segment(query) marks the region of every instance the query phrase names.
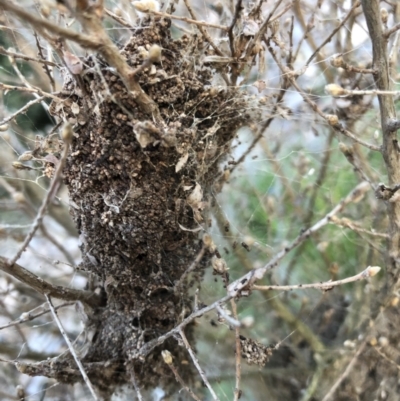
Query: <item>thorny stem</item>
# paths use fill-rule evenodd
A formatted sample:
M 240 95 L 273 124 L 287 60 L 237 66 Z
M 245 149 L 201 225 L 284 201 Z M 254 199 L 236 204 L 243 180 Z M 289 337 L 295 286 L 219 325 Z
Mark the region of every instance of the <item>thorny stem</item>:
M 252 288 L 256 290 L 265 291 L 273 290 L 284 291 L 291 291 L 297 289 L 320 289 L 324 291 L 330 290 L 333 287 L 342 285 L 348 283 L 358 281 L 369 278 L 376 274 L 378 270 L 378 267 L 369 267 L 356 275 L 343 279 L 334 281 L 330 281 L 319 283 L 308 284 L 288 285 L 284 286 L 276 285 L 260 286 L 262 285 L 254 285 Z
M 219 399 L 214 391 L 211 386 L 205 374 L 200 365 L 198 360 L 191 347 L 185 335 L 183 330 L 181 329 L 179 332 L 180 336 L 182 339 L 186 348 L 190 355 L 205 385 L 206 385 L 215 401 L 219 401 Z
M 61 322 L 53 305 L 50 297 L 46 294 L 45 294 L 49 307 L 54 318 L 60 331 L 66 342 L 70 351 L 74 358 L 78 366 L 83 378 L 95 400 L 99 401 L 99 399 L 90 380 L 87 375 L 81 362 L 69 338 L 65 331 Z

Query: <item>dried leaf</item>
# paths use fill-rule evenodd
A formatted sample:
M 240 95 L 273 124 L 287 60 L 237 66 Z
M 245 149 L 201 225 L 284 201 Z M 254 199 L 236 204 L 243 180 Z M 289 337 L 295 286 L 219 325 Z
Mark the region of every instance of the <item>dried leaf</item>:
M 179 172 L 185 165 L 187 163 L 188 157 L 189 156 L 188 153 L 185 153 L 179 160 L 176 165 L 175 168 L 175 172 Z
M 79 75 L 83 70 L 83 64 L 81 60 L 79 58 L 68 51 L 64 51 L 63 55 L 64 63 L 65 61 L 67 67 L 72 74 Z
M 265 90 L 267 86 L 265 81 L 263 80 L 258 80 L 253 83 L 253 86 L 257 88 L 258 92 L 260 93 L 264 90 Z
M 76 115 L 79 114 L 80 109 L 79 105 L 75 102 L 73 102 L 71 106 L 71 109 L 72 113 Z
M 190 229 L 185 227 L 178 223 L 179 227 L 184 231 L 195 232 L 197 232 L 203 229 L 201 226 L 200 226 L 195 229 Z

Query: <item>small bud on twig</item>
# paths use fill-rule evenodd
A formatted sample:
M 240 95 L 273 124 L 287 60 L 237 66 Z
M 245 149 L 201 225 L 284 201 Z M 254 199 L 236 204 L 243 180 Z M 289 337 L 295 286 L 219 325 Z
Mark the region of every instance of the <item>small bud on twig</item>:
M 369 266 L 366 270 L 368 276 L 371 277 L 375 276 L 381 269 L 381 267 L 377 266 Z
M 380 10 L 382 23 L 385 24 L 387 23 L 389 14 L 388 13 L 387 9 L 383 8 Z
M 327 115 L 326 116 L 326 121 L 332 126 L 336 126 L 339 122 L 338 116 L 337 115 L 333 115 L 329 114 Z
M 338 68 L 342 67 L 344 64 L 343 56 L 340 54 L 334 54 L 330 60 L 330 63 L 333 67 Z
M 68 123 L 64 125 L 62 132 L 62 138 L 64 142 L 69 144 L 72 142 L 73 134 L 72 126 Z
M 325 86 L 325 92 L 330 95 L 334 97 L 337 97 L 344 96 L 347 94 L 345 90 L 340 86 L 336 84 L 330 84 Z
M 171 365 L 173 362 L 172 354 L 167 350 L 163 350 L 161 353 L 164 361 L 167 365 Z
M 161 60 L 161 51 L 162 51 L 161 47 L 155 44 L 151 46 L 148 52 L 148 59 L 153 63 L 160 62 Z

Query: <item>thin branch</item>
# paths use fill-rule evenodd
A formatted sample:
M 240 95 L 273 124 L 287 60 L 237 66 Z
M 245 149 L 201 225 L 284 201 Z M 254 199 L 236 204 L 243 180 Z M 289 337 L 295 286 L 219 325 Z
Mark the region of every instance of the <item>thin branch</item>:
M 236 346 L 235 351 L 235 382 L 234 401 L 238 401 L 241 395 L 240 385 L 241 375 L 241 355 L 242 349 L 241 351 L 240 332 L 239 327 L 235 327 L 235 342 Z M 232 298 L 231 304 L 233 316 L 236 321 L 238 318 L 236 302 Z
M 387 39 L 394 33 L 400 29 L 400 23 L 397 23 L 391 28 L 383 32 L 383 36 Z
M 27 56 L 23 54 L 7 50 L 4 47 L 0 46 L 0 54 L 1 54 L 18 59 L 22 59 L 26 61 L 31 61 L 35 62 L 54 67 L 58 67 L 60 66 L 56 63 L 42 59 L 35 58 Z
M 65 39 L 71 40 L 78 43 L 83 47 L 98 50 L 104 45 L 100 39 L 96 40 L 96 36 L 85 35 L 52 23 L 47 20 L 34 15 L 32 12 L 25 9 L 14 4 L 8 0 L 0 0 L 0 7 L 5 10 L 13 13 L 24 21 L 29 23 L 36 29 L 40 31 L 45 29 L 56 35 L 57 35 Z
M 17 90 L 22 92 L 26 92 L 36 94 L 42 96 L 46 98 L 50 98 L 56 100 L 60 102 L 63 102 L 64 100 L 50 93 L 44 91 L 39 88 L 27 87 L 11 85 L 3 84 L 5 83 L 0 83 L 0 90 L 9 91 Z
M 334 281 L 330 281 L 319 283 L 308 284 L 288 285 L 284 286 L 276 285 L 260 286 L 262 285 L 253 285 L 252 289 L 263 291 L 277 290 L 280 291 L 290 291 L 298 289 L 319 289 L 325 291 L 332 289 L 333 287 L 343 285 L 351 282 L 360 281 L 372 277 L 379 272 L 381 268 L 377 266 L 370 266 L 361 272 L 353 276 L 343 279 Z
M 387 95 L 398 96 L 400 95 L 400 91 L 382 90 L 351 90 L 345 89 L 336 84 L 330 84 L 325 87 L 326 92 L 331 95 L 335 97 L 344 97 L 356 95 Z
M 212 39 L 206 30 L 201 25 L 197 25 L 199 30 L 207 42 L 212 46 L 215 51 L 216 54 L 220 56 L 224 56 L 219 47 L 215 45 Z M 193 20 L 197 20 L 197 19 L 193 10 L 189 3 L 189 0 L 184 0 L 184 3 Z
M 380 152 L 382 150 L 380 146 L 373 145 L 360 139 L 345 128 L 339 121 L 338 117 L 335 115 L 329 115 L 324 113 L 318 106 L 300 87 L 294 77 L 299 75 L 304 69 L 297 73 L 294 71 L 283 65 L 272 48 L 270 44 L 268 39 L 265 39 L 268 49 L 273 57 L 278 66 L 290 82 L 292 86 L 296 89 L 303 98 L 308 105 L 319 115 L 333 128 L 338 132 L 350 138 L 354 141 L 372 150 Z
M 53 76 L 52 73 L 53 69 L 49 68 L 49 64 L 45 63 L 44 64 L 44 69 L 50 81 L 50 84 L 53 91 L 55 91 L 56 84 Z M 36 41 L 36 45 L 38 50 L 38 54 L 39 54 L 42 60 L 45 60 L 45 56 L 44 56 L 38 35 L 38 34 L 35 30 L 34 32 L 34 36 Z
M 49 307 L 54 318 L 57 324 L 59 329 L 67 344 L 70 351 L 74 358 L 76 363 L 78 366 L 83 378 L 95 400 L 98 401 L 100 400 L 97 395 L 92 384 L 89 379 L 80 360 L 77 355 L 75 350 L 65 331 L 61 322 L 53 305 L 50 297 L 46 294 L 45 294 Z
M 236 328 L 237 328 L 241 327 L 241 323 L 236 319 L 238 318 L 233 318 L 227 314 L 223 308 L 219 305 L 217 305 L 216 308 L 217 311 L 220 316 L 230 325 Z
M 139 401 L 143 401 L 143 399 L 139 386 L 138 386 L 134 372 L 134 368 L 132 366 L 131 373 L 131 377 L 132 383 L 134 387 L 137 397 Z
M 366 181 L 359 184 L 343 199 L 324 217 L 308 229 L 304 230 L 294 241 L 279 252 L 263 267 L 252 270 L 228 286 L 228 294 L 233 298 L 242 295 L 248 294 L 248 290 L 252 288 L 254 282 L 263 278 L 266 272 L 277 266 L 277 265 L 282 258 L 298 245 L 310 237 L 311 235 L 330 222 L 331 217 L 339 213 L 350 203 L 359 201 L 371 187 Z
M 207 387 L 211 393 L 212 397 L 215 401 L 219 401 L 219 399 L 214 391 L 211 386 L 205 374 L 200 365 L 198 360 L 189 343 L 182 329 L 179 332 L 184 344 L 192 359 L 192 360 L 196 367 L 204 383 Z
M 148 10 L 144 10 L 146 11 L 142 11 L 142 12 L 157 16 L 168 18 L 172 20 L 176 20 L 183 21 L 187 23 L 192 24 L 199 26 L 213 28 L 219 29 L 227 32 L 229 29 L 229 27 L 222 25 L 214 24 L 203 21 L 199 21 L 195 19 L 191 19 L 187 17 L 177 16 L 166 13 L 156 11 Z
M 118 48 L 112 41 L 105 31 L 98 16 L 88 11 L 75 13 L 82 26 L 88 33 L 88 35 L 80 34 L 51 23 L 45 19 L 39 18 L 22 8 L 17 6 L 6 0 L 0 0 L 0 6 L 5 10 L 13 13 L 23 20 L 29 23 L 40 32 L 46 29 L 55 34 L 67 39 L 74 41 L 83 47 L 98 51 L 104 58 L 108 64 L 116 69 L 119 75 L 130 94 L 138 105 L 146 114 L 151 115 L 157 119 L 159 118 L 159 111 L 156 104 L 142 89 L 136 79 L 136 77 L 131 75 L 132 69 L 121 54 Z
M 242 0 L 237 0 L 235 8 L 235 11 L 234 16 L 230 25 L 228 29 L 228 34 L 231 52 L 231 56 L 235 58 L 235 54 L 234 39 L 233 30 L 240 16 L 240 13 L 243 7 L 242 6 Z
M 379 93 L 384 93 L 391 92 L 392 83 L 390 75 L 387 45 L 387 39 L 382 30 L 381 9 L 378 1 L 362 0 L 362 6 L 370 38 L 372 43 L 373 63 L 373 67 L 377 69 L 377 73 L 373 76 Z M 394 102 L 393 96 L 383 96 L 378 94 L 380 114 L 380 121 L 382 132 L 382 154 L 388 176 L 389 185 L 400 182 L 400 162 L 398 150 L 397 132 L 391 130 L 389 123 L 392 120 L 396 120 L 396 108 Z M 397 277 L 399 268 L 399 242 L 400 234 L 399 230 L 400 216 L 400 206 L 398 202 L 388 203 L 388 216 L 389 226 L 388 231 L 390 234 L 387 253 L 388 257 L 387 269 L 388 277 Z
M 183 283 L 188 274 L 194 270 L 200 262 L 204 255 L 206 250 L 207 249 L 203 246 L 194 260 L 191 264 L 182 275 L 174 287 L 174 291 L 177 292 Z
M 134 28 L 132 27 L 134 26 L 127 21 L 114 13 L 110 10 L 108 9 L 104 9 L 105 13 L 110 17 L 116 21 L 123 26 L 128 28 L 130 29 Z
M 11 268 L 18 259 L 19 259 L 33 237 L 37 230 L 42 224 L 45 213 L 49 204 L 52 200 L 56 193 L 59 187 L 60 182 L 62 178 L 62 174 L 63 170 L 69 150 L 70 144 L 72 140 L 72 129 L 70 125 L 66 125 L 63 130 L 64 146 L 62 154 L 54 175 L 54 177 L 51 183 L 48 191 L 43 201 L 30 231 L 26 237 L 22 245 L 19 250 L 12 259 L 9 260 L 9 265 Z
M 26 112 L 32 105 L 40 103 L 46 98 L 44 97 L 40 97 L 32 100 L 27 103 L 20 109 L 10 115 L 2 120 L 0 123 L 0 125 L 2 125 L 6 124 L 10 121 L 17 117 L 17 116 Z M 0 90 L 1 88 L 1 83 L 0 85 Z
M 218 305 L 222 305 L 229 301 L 229 300 L 233 298 L 229 295 L 226 296 L 216 301 L 210 305 L 206 307 L 199 309 L 195 311 L 181 322 L 179 325 L 165 334 L 155 339 L 150 341 L 143 346 L 134 356 L 140 360 L 144 360 L 147 355 L 157 346 L 160 345 L 169 338 L 175 335 L 180 333 L 181 330 L 195 319 L 202 316 L 207 313 L 215 309 Z
M 350 373 L 354 366 L 358 358 L 364 349 L 368 341 L 364 341 L 361 345 L 348 365 L 344 371 L 329 391 L 324 397 L 321 401 L 328 401 L 334 394 L 340 385 L 346 378 Z
M 173 373 L 176 379 L 181 385 L 189 394 L 193 399 L 197 401 L 201 401 L 199 397 L 192 391 L 190 387 L 188 387 L 180 375 L 177 369 L 174 365 L 173 363 L 173 359 L 171 353 L 167 350 L 163 350 L 162 352 L 162 356 L 164 360 L 164 361 L 169 367 Z
M 270 23 L 271 23 L 282 15 L 292 7 L 292 3 L 289 3 L 282 11 L 279 16 L 276 16 L 273 20 L 272 17 L 276 10 L 282 2 L 282 0 L 278 0 L 274 5 L 273 9 L 271 11 L 249 44 L 247 48 L 245 58 L 247 59 L 250 55 L 252 52 L 254 47 L 258 42 L 264 35 Z
M 43 295 L 46 293 L 55 298 L 62 299 L 66 301 L 76 301 L 78 300 L 92 307 L 99 307 L 102 303 L 101 297 L 98 294 L 88 291 L 72 289 L 60 286 L 56 286 L 44 280 L 16 263 L 11 267 L 6 258 L 0 256 L 0 270 L 1 270 L 27 285 Z
M 356 223 L 347 218 L 343 218 L 341 219 L 335 216 L 333 216 L 330 222 L 330 223 L 340 227 L 347 228 L 359 233 L 362 233 L 377 237 L 384 238 L 389 238 L 389 234 L 383 233 L 367 230 L 357 226 Z
M 314 53 L 310 56 L 305 65 L 309 67 L 309 65 L 316 55 L 320 55 L 320 51 L 326 44 L 330 42 L 333 37 L 342 27 L 347 21 L 353 13 L 356 8 L 360 6 L 361 2 L 357 0 L 347 14 L 340 23 L 328 36 L 314 51 Z
M 33 314 L 31 313 L 35 310 L 39 308 L 43 308 L 43 305 L 41 305 L 28 312 L 24 312 L 19 319 L 13 321 L 0 327 L 0 331 L 1 330 L 21 324 L 26 322 L 31 321 L 51 311 L 49 310 L 51 309 L 45 309 L 40 312 Z M 64 307 L 73 305 L 76 303 L 74 302 L 65 302 L 55 307 L 56 311 L 57 310 Z

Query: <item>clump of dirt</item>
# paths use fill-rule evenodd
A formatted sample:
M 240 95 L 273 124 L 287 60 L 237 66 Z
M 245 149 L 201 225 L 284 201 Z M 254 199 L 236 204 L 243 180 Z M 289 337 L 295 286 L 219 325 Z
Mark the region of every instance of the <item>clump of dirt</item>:
M 201 38 L 185 36 L 178 40 L 171 40 L 169 19 L 158 19 L 142 23 L 121 51 L 133 69 L 138 68 L 137 78 L 142 88 L 158 105 L 160 119 L 142 112 L 113 69 L 92 55 L 83 60 L 85 68 L 78 81 L 67 76 L 63 90 L 64 104 L 52 104 L 52 113 L 74 124 L 74 138 L 65 170 L 65 180 L 70 195 L 72 216 L 80 233 L 83 260 L 81 268 L 99 277 L 107 297 L 107 306 L 92 313 L 90 323 L 97 328 L 83 362 L 89 367 L 89 376 L 94 384 L 103 388 L 110 388 L 130 381 L 132 368 L 141 387 L 164 385 L 175 381 L 157 349 L 143 362 L 134 359 L 134 355 L 143 344 L 169 331 L 192 311 L 187 282 L 177 288 L 177 284 L 202 247 L 198 230 L 207 227 L 207 213 L 211 200 L 211 191 L 221 173 L 219 165 L 230 151 L 231 142 L 238 128 L 248 123 L 251 118 L 245 94 L 236 88 L 212 86 L 212 81 L 217 72 L 201 61 L 208 47 Z M 162 48 L 161 61 L 145 69 L 139 70 L 148 51 L 155 43 Z M 179 362 L 188 359 L 186 352 L 174 339 L 165 345 L 174 356 L 179 370 Z M 69 375 L 64 371 L 75 367 L 74 362 L 57 361 L 63 374 L 58 374 L 59 380 L 70 382 L 80 380 L 79 375 Z M 196 270 L 199 281 L 210 256 L 206 255 Z M 101 363 L 107 361 L 107 376 L 102 373 Z M 191 326 L 185 329 L 189 340 L 193 339 Z M 188 380 L 190 373 L 186 365 L 184 369 Z

